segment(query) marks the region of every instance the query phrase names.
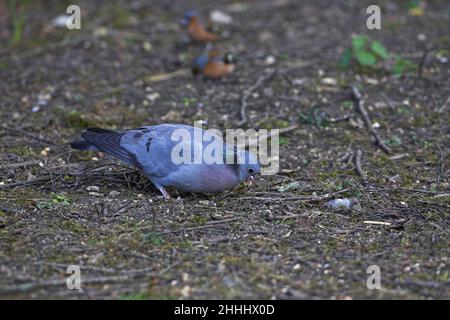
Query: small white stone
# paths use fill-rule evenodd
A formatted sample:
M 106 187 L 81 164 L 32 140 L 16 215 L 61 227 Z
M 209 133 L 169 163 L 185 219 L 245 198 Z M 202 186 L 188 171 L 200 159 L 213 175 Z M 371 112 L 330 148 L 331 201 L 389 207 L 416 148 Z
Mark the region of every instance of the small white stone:
M 271 65 L 275 63 L 276 61 L 275 57 L 271 55 L 270 55 L 266 57 L 265 62 L 266 65 Z
M 158 92 L 154 92 L 146 95 L 146 99 L 150 101 L 151 102 L 153 102 L 160 97 L 160 94 Z
M 417 39 L 422 42 L 427 40 L 427 36 L 423 33 L 419 33 L 417 36 Z
M 148 52 L 152 50 L 153 47 L 150 42 L 146 41 L 145 41 L 142 46 L 144 50 Z
M 223 12 L 218 10 L 215 10 L 211 12 L 210 16 L 210 20 L 215 23 L 222 24 L 230 24 L 232 21 L 232 17 L 229 15 Z
M 337 84 L 337 80 L 333 78 L 329 77 L 326 77 L 321 80 L 322 84 L 323 84 L 331 86 L 336 86 Z
M 109 192 L 109 197 L 113 198 L 118 196 L 119 194 L 120 196 L 120 192 L 115 190 L 113 190 Z
M 181 292 L 180 292 L 182 296 L 186 298 L 189 297 L 192 290 L 191 287 L 187 286 L 184 286 L 181 290 Z
M 100 188 L 97 186 L 96 186 L 92 185 L 94 186 L 89 186 L 87 187 L 87 191 L 92 191 L 96 192 L 100 191 Z
M 103 197 L 104 196 L 103 193 L 95 192 L 89 192 L 89 195 L 99 197 Z

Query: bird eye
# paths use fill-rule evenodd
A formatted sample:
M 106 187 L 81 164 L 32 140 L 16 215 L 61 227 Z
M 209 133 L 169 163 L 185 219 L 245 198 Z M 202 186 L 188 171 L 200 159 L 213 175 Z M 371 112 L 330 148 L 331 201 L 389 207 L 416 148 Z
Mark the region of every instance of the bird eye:
M 248 171 L 250 174 L 254 173 L 254 171 L 251 167 Z

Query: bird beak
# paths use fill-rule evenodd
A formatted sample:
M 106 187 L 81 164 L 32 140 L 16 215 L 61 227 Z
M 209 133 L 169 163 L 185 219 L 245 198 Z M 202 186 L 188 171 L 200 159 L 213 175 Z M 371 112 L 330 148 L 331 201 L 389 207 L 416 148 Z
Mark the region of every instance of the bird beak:
M 249 176 L 244 180 L 244 184 L 247 186 L 251 186 L 252 185 L 254 181 L 254 177 L 250 175 L 251 176 Z

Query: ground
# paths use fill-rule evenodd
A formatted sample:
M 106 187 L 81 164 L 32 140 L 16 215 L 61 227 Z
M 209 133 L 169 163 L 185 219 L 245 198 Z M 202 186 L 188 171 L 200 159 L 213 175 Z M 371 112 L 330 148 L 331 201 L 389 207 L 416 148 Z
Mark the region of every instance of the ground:
M 16 43 L 10 43 L 11 34 L 5 10 L 0 28 L 0 247 L 0 298 L 226 299 L 230 298 L 271 299 L 368 299 L 448 299 L 450 295 L 449 265 L 450 199 L 449 173 L 450 131 L 450 71 L 448 61 L 450 10 L 449 1 L 409 2 L 382 3 L 382 30 L 366 29 L 367 6 L 375 1 L 296 1 L 282 0 L 243 2 L 129 1 L 78 1 L 82 9 L 81 30 L 48 27 L 50 21 L 63 12 L 71 1 L 28 2 L 24 32 Z M 127 128 L 169 122 L 192 124 L 194 120 L 204 120 L 207 128 L 280 128 L 300 126 L 280 136 L 280 170 L 277 175 L 257 177 L 255 185 L 212 195 L 176 194 L 172 201 L 165 201 L 141 173 L 103 154 L 72 151 L 68 144 L 86 127 Z M 205 22 L 211 10 L 220 10 L 233 16 L 232 25 L 212 25 L 224 38 L 216 45 L 220 50 L 234 52 L 238 58 L 238 68 L 234 74 L 219 80 L 208 80 L 183 72 L 203 46 L 191 43 L 178 24 L 183 12 L 196 7 Z M 391 58 L 372 67 L 361 67 L 354 61 L 344 69 L 339 63 L 354 34 L 364 34 L 383 43 L 389 52 L 411 62 L 410 68 L 394 75 Z M 351 97 L 351 85 L 362 93 L 362 103 L 381 142 L 392 150 L 388 155 L 375 143 Z M 82 291 L 66 288 L 67 268 L 72 265 L 80 266 Z M 370 290 L 366 285 L 371 264 L 380 268 L 381 289 Z M 356 204 L 350 209 L 332 210 L 324 204 L 334 198 L 352 198 Z M 242 97 L 247 94 L 246 123 L 241 122 Z M 425 48 L 438 48 L 422 59 Z

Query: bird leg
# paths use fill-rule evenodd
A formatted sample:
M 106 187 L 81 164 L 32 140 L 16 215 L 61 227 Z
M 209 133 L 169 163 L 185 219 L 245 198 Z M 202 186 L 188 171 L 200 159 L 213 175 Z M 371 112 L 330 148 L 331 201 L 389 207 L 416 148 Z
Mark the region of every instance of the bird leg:
M 171 199 L 171 196 L 170 195 L 163 186 L 157 185 L 156 186 L 162 194 L 165 200 L 167 200 Z

